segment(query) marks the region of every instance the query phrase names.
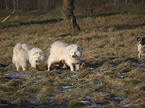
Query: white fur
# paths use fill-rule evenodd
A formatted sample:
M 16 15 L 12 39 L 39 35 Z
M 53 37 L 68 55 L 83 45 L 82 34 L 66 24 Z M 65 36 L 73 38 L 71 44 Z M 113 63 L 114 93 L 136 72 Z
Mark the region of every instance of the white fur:
M 138 58 L 142 58 L 140 57 L 144 54 L 145 50 L 145 45 L 140 45 L 142 44 L 137 43 L 138 53 Z
M 13 65 L 14 63 L 17 69 L 18 72 L 20 69 L 20 65 L 22 68 L 24 72 L 26 69 L 27 62 L 28 60 L 31 66 L 32 67 L 36 68 L 36 65 L 38 65 L 44 61 L 45 56 L 43 52 L 43 51 L 38 48 L 34 48 L 30 49 L 28 45 L 23 43 L 17 43 L 14 48 L 13 51 L 13 57 L 12 59 Z
M 71 71 L 74 71 L 74 66 L 72 65 L 75 65 L 75 70 L 78 70 L 80 65 L 80 61 L 82 56 L 82 52 L 81 48 L 77 45 L 76 44 L 70 45 L 67 44 L 59 41 L 57 41 L 52 44 L 51 45 L 50 54 L 48 58 L 48 71 L 50 70 L 51 64 L 52 64 L 56 62 L 61 62 L 59 61 L 64 60 L 66 65 L 68 65 L 69 66 Z
M 142 45 L 141 44 L 137 44 L 138 50 L 138 58 L 141 58 L 142 50 Z
M 20 69 L 20 65 L 22 68 L 24 72 L 26 69 L 26 65 L 29 57 L 28 56 L 28 52 L 30 49 L 28 45 L 23 43 L 17 43 L 13 49 L 13 58 L 12 59 L 13 65 L 14 63 L 17 69 L 18 72 Z
M 29 62 L 31 66 L 32 67 L 36 68 L 36 65 L 38 65 L 44 61 L 45 57 L 45 56 L 42 50 L 38 48 L 33 48 L 29 51 L 28 56 L 29 54 Z

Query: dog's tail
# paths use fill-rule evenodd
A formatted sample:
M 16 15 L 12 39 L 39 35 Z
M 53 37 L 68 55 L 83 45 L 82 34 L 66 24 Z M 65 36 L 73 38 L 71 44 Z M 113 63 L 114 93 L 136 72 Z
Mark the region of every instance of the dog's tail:
M 22 44 L 22 49 L 24 49 L 27 53 L 30 49 L 30 48 L 27 44 L 23 43 L 25 44 Z
M 14 48 L 13 50 L 15 54 L 16 53 L 20 50 L 22 49 L 22 43 L 17 43 Z
M 15 63 L 16 57 L 21 49 L 22 49 L 22 43 L 17 43 L 14 48 L 13 51 L 13 55 L 12 62 Z
M 28 60 L 28 52 L 30 49 L 28 45 L 23 43 L 17 43 L 14 48 L 13 51 L 13 59 L 12 60 L 14 64 L 16 62 L 14 61 L 18 58 L 16 57 L 22 54 L 26 56 Z
M 17 52 L 21 51 L 19 50 L 23 50 L 27 52 L 30 50 L 30 49 L 28 45 L 24 43 L 17 43 L 15 46 L 13 51 L 15 51 L 13 52 L 17 54 Z

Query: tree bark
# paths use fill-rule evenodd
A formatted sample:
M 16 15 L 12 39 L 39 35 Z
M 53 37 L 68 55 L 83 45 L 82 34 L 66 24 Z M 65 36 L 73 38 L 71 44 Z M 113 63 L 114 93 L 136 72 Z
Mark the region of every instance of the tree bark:
M 142 4 L 144 4 L 144 0 L 142 0 Z
M 15 0 L 13 0 L 13 5 L 14 11 L 16 9 Z
M 6 10 L 9 10 L 9 0 L 5 0 Z
M 76 17 L 74 15 L 74 11 L 73 13 L 74 7 L 74 0 L 63 0 L 63 5 L 62 16 L 64 20 L 67 30 L 68 33 L 75 33 L 80 31 L 80 28 L 76 21 Z
M 19 0 L 17 0 L 17 10 L 19 10 Z

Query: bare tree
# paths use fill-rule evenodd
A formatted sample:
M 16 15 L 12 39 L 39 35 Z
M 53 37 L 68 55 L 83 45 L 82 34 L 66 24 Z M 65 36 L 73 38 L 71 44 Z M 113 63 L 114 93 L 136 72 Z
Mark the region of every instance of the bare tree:
M 19 8 L 19 0 L 17 0 L 17 11 Z
M 15 0 L 13 0 L 13 8 L 15 11 L 16 7 L 15 8 L 16 4 L 15 6 Z
M 68 31 L 68 33 L 75 33 L 80 31 L 80 28 L 76 21 L 76 17 L 74 15 L 74 11 L 73 13 L 74 7 L 74 0 L 63 0 L 63 5 L 62 16 L 66 25 L 66 27 Z
M 41 0 L 38 0 L 37 3 L 37 9 L 40 10 L 41 10 L 41 5 L 40 7 Z
M 5 0 L 6 9 L 9 10 L 9 0 Z
M 128 4 L 128 0 L 125 0 L 125 4 Z

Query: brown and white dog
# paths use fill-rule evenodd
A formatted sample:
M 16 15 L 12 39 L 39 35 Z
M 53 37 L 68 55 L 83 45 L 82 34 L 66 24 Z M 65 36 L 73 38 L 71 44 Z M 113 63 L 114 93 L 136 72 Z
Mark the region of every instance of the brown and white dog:
M 139 37 L 138 35 L 137 39 L 137 43 L 138 53 L 138 58 L 141 58 L 142 54 L 144 54 L 145 50 L 145 37 Z

